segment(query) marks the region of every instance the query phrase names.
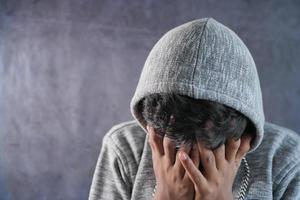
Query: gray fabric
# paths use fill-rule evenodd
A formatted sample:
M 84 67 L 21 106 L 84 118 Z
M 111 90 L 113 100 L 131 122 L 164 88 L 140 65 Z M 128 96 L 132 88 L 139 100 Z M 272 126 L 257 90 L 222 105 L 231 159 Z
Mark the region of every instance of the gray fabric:
M 98 159 L 90 191 L 89 200 L 131 199 L 134 200 L 150 200 L 155 183 L 155 177 L 152 165 L 151 149 L 148 140 L 148 135 L 135 120 L 118 124 L 111 128 L 105 136 L 104 136 L 100 155 Z M 264 129 L 265 134 L 260 146 L 253 152 L 249 153 L 245 156 L 248 162 L 251 171 L 249 188 L 246 193 L 246 200 L 254 199 L 295 200 L 300 198 L 300 163 L 299 159 L 300 147 L 300 140 L 298 135 L 293 131 L 268 122 L 265 122 Z M 233 194 L 236 195 L 241 183 L 241 177 L 243 172 L 240 166 L 233 187 Z
M 249 51 L 245 45 L 233 31 L 212 18 L 203 18 L 186 23 L 167 32 L 155 45 L 151 51 L 146 61 L 134 95 L 130 104 L 132 114 L 145 130 L 145 123 L 141 117 L 136 103 L 142 98 L 152 93 L 167 92 L 174 92 L 192 97 L 198 99 L 206 99 L 215 101 L 229 106 L 239 111 L 251 119 L 256 126 L 257 130 L 257 136 L 251 148 L 251 152 L 259 145 L 262 139 L 263 135 L 264 116 L 261 91 L 259 80 L 255 64 Z
M 131 112 L 135 120 L 116 125 L 105 135 L 95 171 L 90 191 L 89 200 L 104 199 L 150 199 L 155 183 L 155 178 L 152 165 L 151 152 L 148 142 L 145 126 L 137 102 L 145 96 L 152 93 L 175 92 L 199 99 L 209 99 L 229 106 L 241 112 L 252 120 L 256 127 L 256 137 L 250 151 L 246 156 L 250 169 L 250 182 L 246 195 L 246 199 L 300 199 L 300 162 L 298 156 L 300 152 L 300 137 L 293 131 L 265 121 L 259 79 L 253 59 L 247 48 L 235 33 L 228 28 L 212 18 L 203 18 L 186 23 L 167 32 L 156 44 L 151 51 L 146 61 L 135 93 L 130 104 Z M 235 180 L 233 188 L 234 195 L 236 195 L 241 183 L 243 172 L 241 166 Z

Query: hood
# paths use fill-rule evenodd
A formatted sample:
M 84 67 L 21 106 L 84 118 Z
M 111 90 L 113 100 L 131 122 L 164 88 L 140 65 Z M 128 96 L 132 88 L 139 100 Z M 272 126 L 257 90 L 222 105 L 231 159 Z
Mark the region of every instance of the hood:
M 196 99 L 205 99 L 221 103 L 237 110 L 249 118 L 253 123 L 256 128 L 255 137 L 249 152 L 253 151 L 258 147 L 262 140 L 264 132 L 263 128 L 265 121 L 260 83 L 255 63 L 248 49 L 241 39 L 229 28 L 212 18 L 203 18 L 191 21 L 176 27 L 164 34 L 154 46 L 150 52 L 146 60 L 138 82 L 136 90 L 130 102 L 130 111 L 134 118 L 142 128 L 146 131 L 146 124 L 141 115 L 138 103 L 143 97 L 153 93 L 176 93 L 189 96 Z

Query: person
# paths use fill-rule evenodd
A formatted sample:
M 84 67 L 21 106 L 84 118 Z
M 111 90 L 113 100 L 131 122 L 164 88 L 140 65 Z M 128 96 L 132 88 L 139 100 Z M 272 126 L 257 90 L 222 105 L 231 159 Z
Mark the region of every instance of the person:
M 161 37 L 151 50 L 146 60 L 135 92 L 130 103 L 130 110 L 134 119 L 113 126 L 104 136 L 89 193 L 89 200 L 108 199 L 131 199 L 136 200 L 157 199 L 171 200 L 182 199 L 300 199 L 300 139 L 298 134 L 290 129 L 265 121 L 260 83 L 255 63 L 247 47 L 234 31 L 211 17 L 207 17 L 187 22 L 170 30 Z

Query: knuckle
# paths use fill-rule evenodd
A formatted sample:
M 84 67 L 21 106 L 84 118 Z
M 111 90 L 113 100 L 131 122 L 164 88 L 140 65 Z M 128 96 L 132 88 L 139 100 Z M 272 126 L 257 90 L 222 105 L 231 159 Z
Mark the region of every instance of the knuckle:
M 211 154 L 206 154 L 204 157 L 205 162 L 210 163 L 214 162 L 213 161 L 213 158 Z
M 197 177 L 194 177 L 197 188 L 196 186 L 197 189 L 200 187 L 201 179 L 199 176 L 195 176 Z
M 228 149 L 231 151 L 235 149 L 239 148 L 240 145 L 239 142 L 234 140 L 234 138 L 230 138 L 228 142 Z
M 221 182 L 220 179 L 217 179 L 213 182 L 215 187 L 218 188 L 221 186 Z
M 165 172 L 168 173 L 172 172 L 172 167 L 170 166 L 165 166 L 167 167 L 163 167 L 165 168 Z M 165 163 L 164 160 L 163 162 Z
M 220 176 L 219 174 L 220 178 L 224 178 L 225 177 L 225 173 L 222 169 L 220 172 Z
M 236 149 L 240 147 L 240 144 L 241 142 L 239 138 L 237 141 L 232 140 L 234 141 L 233 144 L 233 148 L 235 148 Z
M 213 194 L 214 190 L 214 188 L 212 187 L 208 187 L 205 189 L 205 193 L 209 195 L 212 194 Z
M 206 158 L 205 159 L 207 163 L 211 163 L 211 159 L 210 156 L 206 156 Z
M 189 195 L 190 191 L 189 187 L 186 187 L 186 185 L 181 185 L 180 187 L 180 191 L 182 191 L 182 192 L 185 196 L 188 195 Z
M 174 146 L 173 141 L 169 138 L 165 137 L 163 142 L 165 147 L 169 148 L 173 148 Z
M 176 177 L 173 173 L 170 177 L 170 181 L 173 183 L 176 183 L 177 181 L 177 175 Z
M 234 163 L 234 164 L 238 169 L 240 166 L 241 162 L 240 158 L 239 160 L 235 160 Z

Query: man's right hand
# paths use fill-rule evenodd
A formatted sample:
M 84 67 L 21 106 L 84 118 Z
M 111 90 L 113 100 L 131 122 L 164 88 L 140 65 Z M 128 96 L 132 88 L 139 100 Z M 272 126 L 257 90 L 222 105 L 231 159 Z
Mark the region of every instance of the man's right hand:
M 194 194 L 195 192 L 193 183 L 186 172 L 180 161 L 179 156 L 179 152 L 183 151 L 190 156 L 194 163 L 199 163 L 199 153 L 196 144 L 191 150 L 191 147 L 186 145 L 181 145 L 180 149 L 176 153 L 175 142 L 166 136 L 161 136 L 155 133 L 154 127 L 147 126 L 149 137 L 149 143 L 151 147 L 154 173 L 155 173 L 157 187 L 154 198 L 156 200 L 190 200 L 194 199 Z

